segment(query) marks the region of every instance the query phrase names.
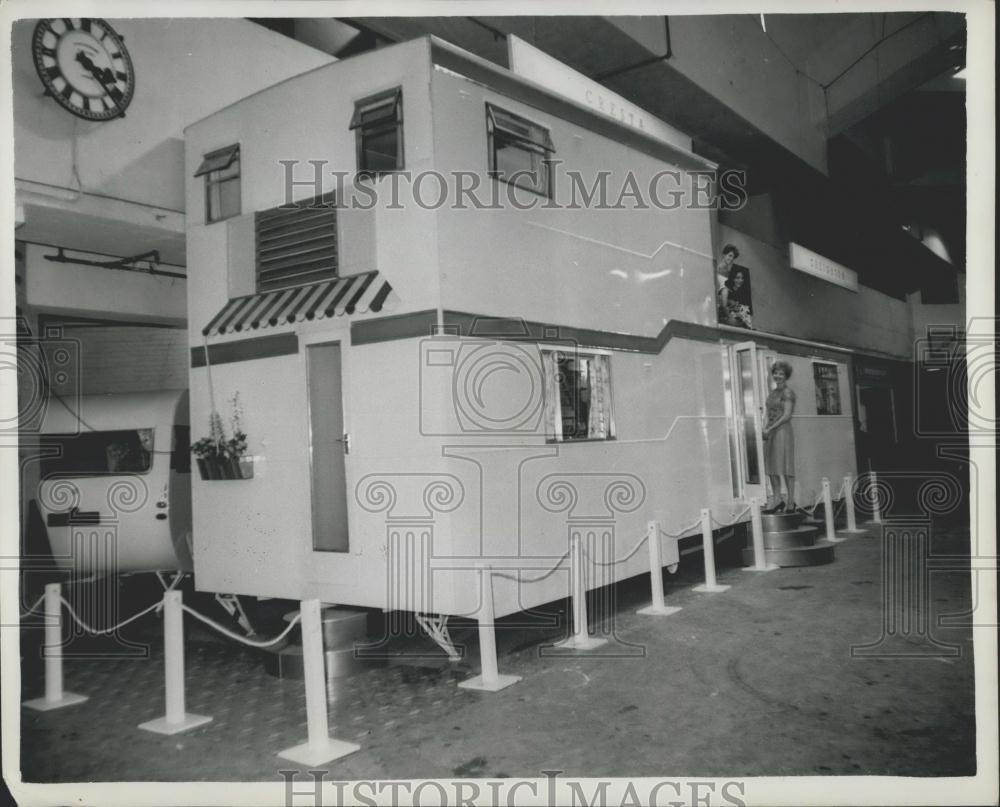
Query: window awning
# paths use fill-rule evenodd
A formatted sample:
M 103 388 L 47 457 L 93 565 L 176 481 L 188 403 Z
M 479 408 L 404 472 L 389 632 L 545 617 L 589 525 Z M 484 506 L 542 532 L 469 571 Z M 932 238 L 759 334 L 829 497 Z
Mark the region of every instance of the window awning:
M 248 331 L 356 313 L 377 312 L 395 301 L 396 296 L 389 282 L 380 277 L 377 270 L 316 283 L 254 294 L 232 299 L 211 319 L 202 332 L 206 336 Z
M 205 156 L 200 166 L 193 176 L 197 177 L 215 171 L 222 170 L 228 168 L 239 155 L 240 147 L 238 143 L 212 152 Z

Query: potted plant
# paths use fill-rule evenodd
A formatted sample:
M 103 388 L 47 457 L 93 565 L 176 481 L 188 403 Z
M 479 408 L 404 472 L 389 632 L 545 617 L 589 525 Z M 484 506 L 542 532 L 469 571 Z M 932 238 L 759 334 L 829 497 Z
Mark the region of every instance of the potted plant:
M 247 436 L 242 427 L 242 411 L 238 392 L 231 399 L 232 409 L 231 426 L 232 436 L 228 438 L 221 417 L 214 409 L 210 415 L 210 435 L 196 441 L 191 447 L 202 479 L 209 480 L 223 479 L 225 480 L 253 478 L 253 458 L 247 455 Z

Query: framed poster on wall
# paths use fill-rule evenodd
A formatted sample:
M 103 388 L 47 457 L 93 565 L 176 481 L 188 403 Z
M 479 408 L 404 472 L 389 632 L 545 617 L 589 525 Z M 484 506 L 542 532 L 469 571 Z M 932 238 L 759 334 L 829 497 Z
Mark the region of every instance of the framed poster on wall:
M 838 415 L 842 414 L 839 386 L 838 366 L 836 364 L 813 362 L 817 415 Z

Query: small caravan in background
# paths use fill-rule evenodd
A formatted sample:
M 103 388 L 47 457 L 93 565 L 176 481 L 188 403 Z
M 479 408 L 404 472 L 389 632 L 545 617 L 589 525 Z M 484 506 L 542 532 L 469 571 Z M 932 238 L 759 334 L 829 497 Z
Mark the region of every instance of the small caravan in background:
M 51 399 L 41 430 L 41 473 L 37 501 L 56 566 L 82 574 L 117 574 L 126 572 L 191 570 L 191 507 L 189 418 L 187 389 L 146 393 L 87 395 L 70 400 Z

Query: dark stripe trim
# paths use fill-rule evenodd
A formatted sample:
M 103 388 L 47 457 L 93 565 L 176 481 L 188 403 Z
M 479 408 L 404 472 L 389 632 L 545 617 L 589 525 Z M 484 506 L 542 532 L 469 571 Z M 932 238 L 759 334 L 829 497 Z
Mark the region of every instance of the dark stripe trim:
M 234 304 L 231 302 L 226 304 L 208 324 L 203 328 L 202 333 L 204 335 L 208 335 L 216 325 L 220 323 L 230 312 L 230 307 Z
M 344 282 L 327 306 L 324 312 L 324 317 L 330 317 L 334 316 L 336 307 L 353 286 L 353 279 L 349 282 Z
M 208 347 L 210 363 L 214 365 L 296 354 L 298 353 L 298 337 L 293 333 L 278 334 L 211 345 Z M 206 366 L 204 346 L 190 348 L 192 369 Z
M 431 37 L 431 58 L 433 63 L 486 86 L 506 96 L 553 115 L 652 157 L 686 170 L 711 172 L 716 169 L 711 162 L 682 149 L 652 138 L 636 130 L 617 123 L 613 120 L 537 87 L 529 85 L 511 72 L 477 59 L 471 59 L 441 40 Z
M 355 283 L 357 290 L 350 301 L 345 307 L 345 314 L 349 315 L 354 313 L 355 307 L 374 280 L 375 273 L 371 273 L 359 284 Z
M 369 311 L 376 312 L 380 312 L 385 301 L 392 289 L 391 285 L 387 282 L 383 282 L 382 286 L 376 294 L 369 307 Z
M 351 345 L 362 345 L 402 339 L 426 337 L 433 335 L 437 320 L 436 310 L 424 310 L 416 312 L 351 322 Z
M 490 317 L 461 312 L 443 311 L 444 332 L 451 335 L 493 337 L 511 341 L 550 342 L 570 342 L 582 348 L 595 348 L 658 355 L 673 338 L 709 343 L 724 344 L 743 340 L 790 355 L 822 358 L 843 362 L 853 355 L 866 355 L 863 350 L 846 347 L 844 353 L 818 346 L 804 345 L 782 339 L 781 335 L 746 331 L 744 336 L 712 326 L 671 319 L 655 337 L 578 328 L 502 317 Z M 351 345 L 360 345 L 400 339 L 427 337 L 436 333 L 437 315 L 433 309 L 413 313 L 351 322 Z

